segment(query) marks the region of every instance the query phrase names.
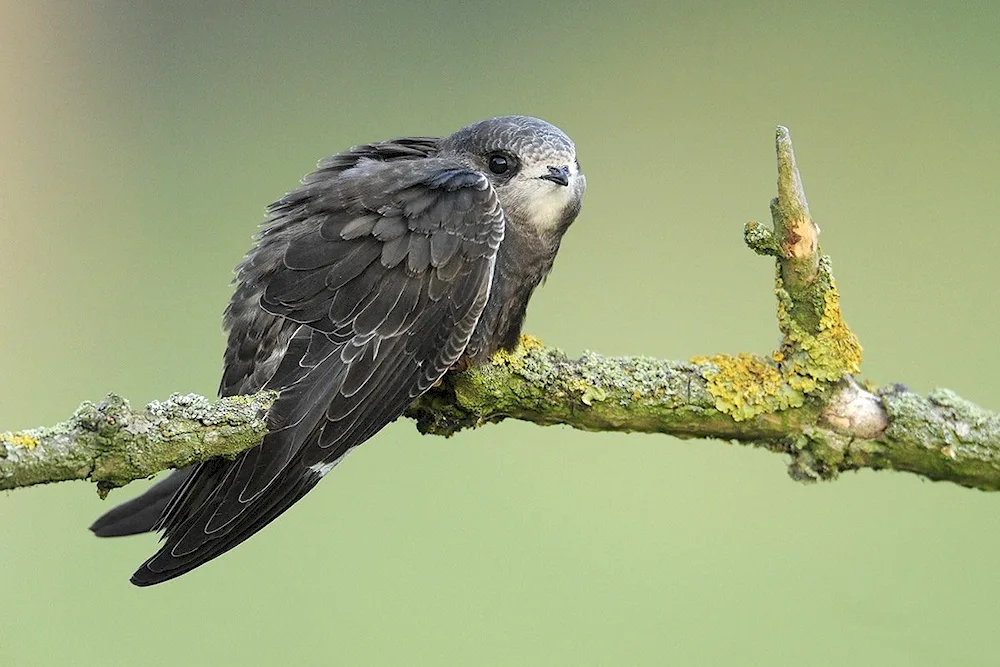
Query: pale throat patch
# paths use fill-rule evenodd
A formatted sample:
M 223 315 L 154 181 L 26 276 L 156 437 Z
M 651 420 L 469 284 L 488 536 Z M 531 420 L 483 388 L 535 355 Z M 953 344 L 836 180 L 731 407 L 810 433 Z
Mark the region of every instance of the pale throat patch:
M 573 195 L 573 191 L 571 187 L 555 185 L 545 181 L 540 181 L 538 191 L 528 199 L 526 209 L 528 221 L 534 226 L 540 229 L 548 229 L 555 228 L 563 219 L 567 207 Z

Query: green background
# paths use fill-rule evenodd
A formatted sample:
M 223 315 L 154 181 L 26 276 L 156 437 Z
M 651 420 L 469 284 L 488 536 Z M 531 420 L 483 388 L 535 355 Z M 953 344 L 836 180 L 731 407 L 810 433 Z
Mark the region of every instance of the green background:
M 215 393 L 223 344 L 219 321 L 232 274 L 268 204 L 292 187 L 317 159 L 361 142 L 408 134 L 446 134 L 473 120 L 505 113 L 538 114 L 574 137 L 589 184 L 583 212 L 566 239 L 554 273 L 529 308 L 528 330 L 574 355 L 586 350 L 682 359 L 701 354 L 771 350 L 776 341 L 771 263 L 742 246 L 742 222 L 767 218 L 774 187 L 773 126 L 789 125 L 825 251 L 832 255 L 847 318 L 865 345 L 864 375 L 878 382 L 903 382 L 920 393 L 944 385 L 983 405 L 1000 409 L 996 347 L 1000 188 L 1000 4 L 987 2 L 609 4 L 551 1 L 323 4 L 6 0 L 0 14 L 0 428 L 15 429 L 62 421 L 81 401 L 120 391 L 138 406 L 176 391 Z M 447 439 L 418 436 L 410 422 L 399 422 L 362 447 L 292 511 L 244 546 L 172 583 L 139 591 L 126 578 L 157 546 L 154 536 L 100 541 L 85 529 L 99 513 L 140 490 L 138 483 L 99 502 L 92 485 L 70 483 L 0 496 L 0 665 L 1000 665 L 1000 497 L 893 473 L 850 474 L 831 484 L 805 486 L 788 481 L 779 456 L 728 444 L 503 423 Z

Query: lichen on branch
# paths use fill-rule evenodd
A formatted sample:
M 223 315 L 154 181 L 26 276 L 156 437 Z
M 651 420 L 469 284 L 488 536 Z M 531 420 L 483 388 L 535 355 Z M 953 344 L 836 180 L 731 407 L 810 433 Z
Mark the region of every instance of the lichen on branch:
M 760 254 L 774 257 L 776 265 L 775 289 L 778 325 L 782 336 L 780 347 L 767 358 L 751 354 L 699 356 L 692 361 L 709 364 L 715 369 L 708 374 L 708 390 L 716 399 L 716 408 L 740 421 L 759 415 L 803 406 L 810 395 L 823 395 L 844 378 L 860 371 L 862 352 L 858 339 L 844 321 L 830 260 L 822 255 L 818 241 L 819 229 L 810 215 L 788 130 L 780 126 L 775 134 L 778 169 L 778 195 L 771 203 L 773 229 L 769 230 L 754 220 L 745 225 L 744 238 L 748 246 Z
M 0 433 L 0 490 L 66 480 L 85 479 L 96 482 L 101 493 L 135 480 L 147 478 L 163 470 L 182 467 L 194 462 L 220 456 L 232 457 L 260 441 L 266 431 L 264 415 L 276 396 L 273 391 L 253 395 L 229 397 L 215 402 L 194 394 L 175 394 L 164 402 L 155 401 L 141 411 L 133 410 L 126 399 L 111 393 L 100 403 L 84 402 L 69 419 L 57 425 L 12 433 Z

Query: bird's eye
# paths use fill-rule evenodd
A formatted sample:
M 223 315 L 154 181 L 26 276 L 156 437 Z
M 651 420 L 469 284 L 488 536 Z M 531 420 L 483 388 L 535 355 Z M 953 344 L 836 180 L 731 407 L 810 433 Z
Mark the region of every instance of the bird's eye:
M 491 172 L 498 175 L 508 174 L 515 169 L 515 162 L 512 157 L 502 153 L 497 153 L 489 156 L 488 161 L 488 167 Z

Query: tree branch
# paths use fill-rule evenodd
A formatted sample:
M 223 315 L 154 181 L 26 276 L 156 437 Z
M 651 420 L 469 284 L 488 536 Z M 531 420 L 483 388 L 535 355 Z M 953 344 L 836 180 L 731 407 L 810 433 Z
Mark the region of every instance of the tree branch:
M 783 342 L 768 358 L 750 354 L 705 356 L 684 363 L 636 357 L 606 358 L 590 352 L 575 361 L 527 336 L 515 352 L 499 354 L 482 367 L 451 374 L 407 410 L 422 433 L 448 434 L 511 417 L 544 425 L 563 424 L 591 431 L 657 432 L 683 437 L 733 440 L 790 455 L 792 477 L 802 480 L 832 479 L 845 469 L 896 469 L 983 490 L 1000 490 L 1000 416 L 966 401 L 949 390 L 937 390 L 925 399 L 896 384 L 873 392 L 859 386 L 852 378 L 861 365 L 861 345 L 843 320 L 829 258 L 820 254 L 818 226 L 811 219 L 787 129 L 777 128 L 778 196 L 771 204 L 772 229 L 752 221 L 745 226 L 745 241 L 757 253 L 775 257 L 777 312 Z M 134 412 L 123 398 L 111 394 L 101 404 L 83 403 L 70 420 L 52 427 L 0 434 L 0 490 L 73 479 L 96 481 L 100 492 L 173 468 L 220 456 L 231 457 L 260 441 L 266 431 L 265 415 L 274 393 L 224 398 L 213 405 L 200 395 L 177 395 Z
M 267 431 L 264 416 L 276 396 L 275 392 L 262 392 L 258 394 L 225 398 L 213 404 L 199 394 L 175 395 L 165 402 L 153 402 L 141 411 L 133 411 L 126 399 L 111 393 L 100 403 L 83 402 L 70 419 L 54 426 L 0 434 L 0 491 L 52 482 L 84 479 L 96 482 L 102 497 L 111 489 L 138 479 L 148 478 L 158 472 L 221 456 L 232 457 L 259 442 Z

